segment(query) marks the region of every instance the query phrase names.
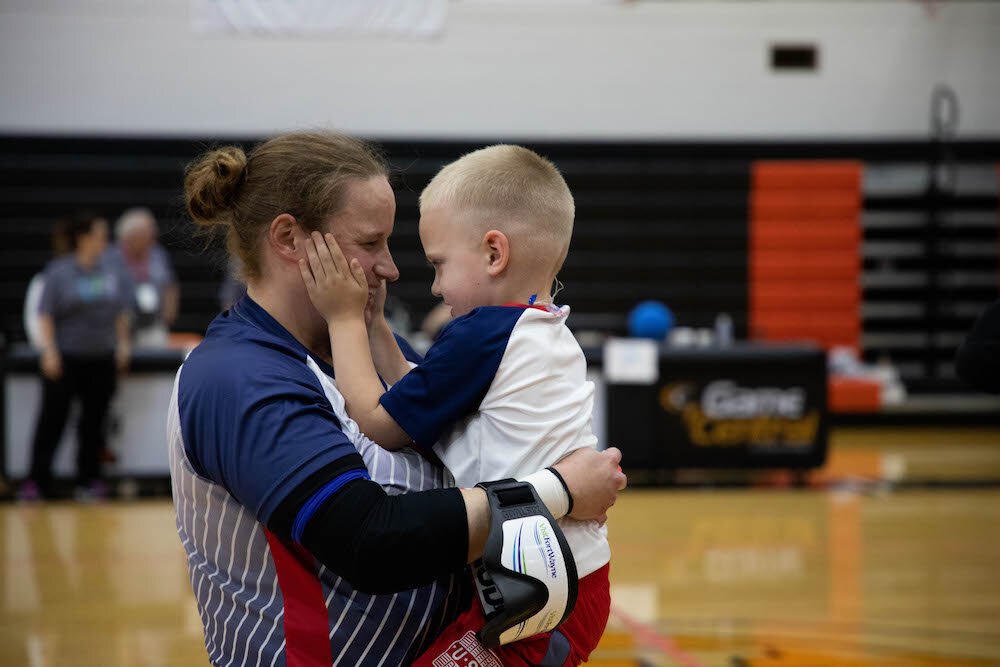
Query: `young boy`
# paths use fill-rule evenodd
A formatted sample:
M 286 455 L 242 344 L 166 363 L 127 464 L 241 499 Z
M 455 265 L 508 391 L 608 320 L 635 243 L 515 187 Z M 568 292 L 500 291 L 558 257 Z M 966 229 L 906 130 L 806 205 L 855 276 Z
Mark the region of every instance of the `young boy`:
M 432 293 L 443 298 L 455 317 L 415 368 L 403 358 L 390 332 L 367 332 L 362 312 L 371 292 L 356 259 L 348 266 L 332 235 L 314 234 L 300 267 L 313 304 L 328 319 L 336 380 L 349 414 L 367 436 L 387 449 L 410 445 L 433 450 L 463 488 L 487 479 L 518 477 L 553 464 L 572 450 L 597 444 L 591 429 L 593 385 L 585 380 L 586 364 L 581 349 L 566 325 L 569 308 L 553 306 L 550 290 L 569 250 L 575 204 L 564 179 L 552 163 L 523 147 L 500 145 L 477 150 L 444 167 L 421 194 L 419 231 L 425 254 L 435 273 Z M 608 572 L 610 553 L 604 525 L 563 518 L 559 522 L 574 557 L 580 580 L 576 608 L 558 630 L 570 641 L 569 665 L 585 661 L 603 634 L 610 607 Z M 448 647 L 482 626 L 484 619 L 478 598 L 416 664 L 439 664 Z M 491 653 L 503 664 L 539 664 L 549 647 L 548 634 L 502 646 Z M 385 390 L 378 374 L 392 386 Z

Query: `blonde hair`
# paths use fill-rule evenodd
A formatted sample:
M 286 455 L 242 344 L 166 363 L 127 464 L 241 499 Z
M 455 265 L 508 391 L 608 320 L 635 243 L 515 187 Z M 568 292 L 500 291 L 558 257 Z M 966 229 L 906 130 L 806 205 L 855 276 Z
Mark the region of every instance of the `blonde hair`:
M 365 142 L 332 132 L 298 132 L 275 137 L 255 147 L 248 156 L 239 146 L 226 146 L 206 152 L 186 167 L 184 188 L 187 211 L 195 223 L 206 228 L 225 227 L 229 252 L 242 262 L 244 278 L 260 277 L 261 266 L 259 240 L 272 219 L 283 213 L 291 214 L 305 230 L 320 230 L 325 221 L 342 207 L 347 186 L 353 180 L 388 175 L 388 165 L 374 147 Z
M 575 206 L 572 194 L 559 171 L 551 161 L 524 147 L 500 144 L 483 148 L 468 154 L 442 168 L 423 191 L 420 197 L 420 211 L 447 205 L 458 210 L 472 210 L 486 214 L 492 223 L 497 219 L 519 223 L 534 241 L 542 241 L 558 260 L 554 268 L 557 273 L 565 259 L 572 234 Z

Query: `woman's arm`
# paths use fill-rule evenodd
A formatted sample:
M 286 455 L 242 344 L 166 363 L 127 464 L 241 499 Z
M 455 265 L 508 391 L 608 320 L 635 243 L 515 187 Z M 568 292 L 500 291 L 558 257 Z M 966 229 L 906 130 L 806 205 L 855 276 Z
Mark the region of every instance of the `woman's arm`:
M 172 327 L 176 320 L 179 310 L 180 289 L 178 284 L 172 283 L 164 288 L 162 315 L 163 322 L 168 328 Z
M 330 478 L 309 480 L 309 486 L 293 494 L 273 515 L 268 527 L 280 536 L 300 542 L 321 562 L 359 589 L 369 593 L 397 592 L 424 585 L 481 557 L 490 528 L 490 512 L 485 493 L 482 489 L 439 489 L 389 497 L 376 483 L 362 479 L 351 481 L 323 502 L 304 527 L 293 530 L 296 517 L 309 502 L 338 475 L 344 473 L 341 469 L 330 472 Z M 602 452 L 586 449 L 577 450 L 555 466 L 564 480 L 572 501 L 574 518 L 604 520 L 627 480 L 618 465 L 621 455 L 616 448 Z M 568 506 L 568 497 L 552 499 L 539 494 L 551 511 Z M 399 553 L 406 553 L 407 557 L 400 560 Z
M 116 341 L 115 359 L 117 368 L 119 372 L 123 372 L 127 371 L 129 365 L 131 353 L 130 328 L 130 322 L 128 314 L 124 312 L 119 314 L 115 321 Z
M 52 315 L 41 313 L 38 316 L 39 333 L 41 348 L 41 355 L 40 364 L 43 375 L 50 380 L 54 381 L 59 379 L 62 374 L 62 359 L 56 341 L 56 335 L 54 319 Z

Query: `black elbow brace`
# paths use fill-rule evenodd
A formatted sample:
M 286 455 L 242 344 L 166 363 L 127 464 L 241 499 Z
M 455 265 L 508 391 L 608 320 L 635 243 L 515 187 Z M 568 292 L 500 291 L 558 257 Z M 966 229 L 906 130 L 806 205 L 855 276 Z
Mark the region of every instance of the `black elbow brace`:
M 458 571 L 466 565 L 468 548 L 468 526 L 464 501 L 458 489 L 440 489 L 389 497 L 377 483 L 367 480 L 355 480 L 347 484 L 330 498 L 310 520 L 303 533 L 302 544 L 321 562 L 360 590 L 370 594 L 399 592 L 428 584 L 442 576 Z

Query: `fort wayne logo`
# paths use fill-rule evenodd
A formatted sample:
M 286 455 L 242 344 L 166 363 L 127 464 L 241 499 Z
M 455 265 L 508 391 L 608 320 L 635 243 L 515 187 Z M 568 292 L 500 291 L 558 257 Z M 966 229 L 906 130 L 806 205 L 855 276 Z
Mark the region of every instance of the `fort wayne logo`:
M 659 403 L 664 410 L 681 418 L 691 443 L 703 447 L 730 447 L 743 446 L 762 449 L 811 447 L 815 442 L 820 422 L 820 409 L 807 409 L 807 391 L 801 387 L 744 387 L 731 380 L 722 379 L 709 383 L 699 392 L 696 384 L 687 382 L 675 382 L 662 387 L 659 396 Z

